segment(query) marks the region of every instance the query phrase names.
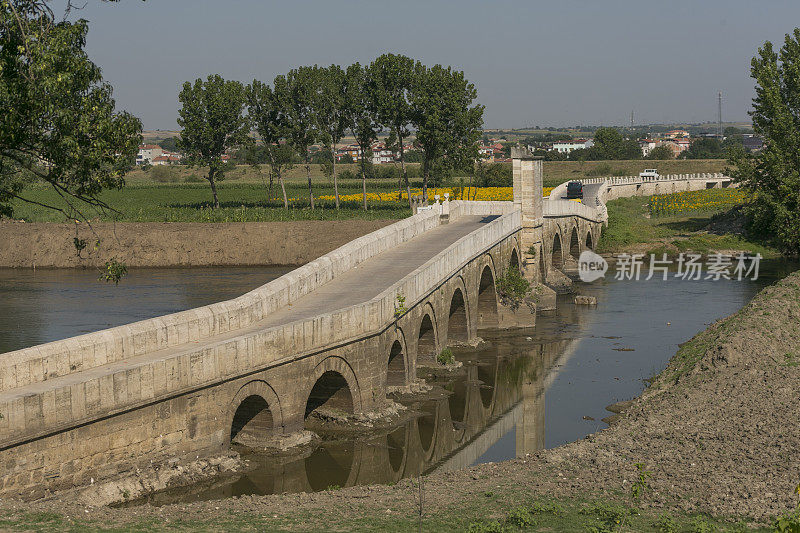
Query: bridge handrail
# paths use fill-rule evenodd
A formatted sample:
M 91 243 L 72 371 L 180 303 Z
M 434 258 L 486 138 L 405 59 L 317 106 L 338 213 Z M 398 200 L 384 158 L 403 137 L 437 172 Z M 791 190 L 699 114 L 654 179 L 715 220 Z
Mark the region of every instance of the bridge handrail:
M 585 184 L 595 184 L 607 181 L 612 185 L 637 183 L 675 181 L 696 180 L 710 180 L 731 179 L 722 173 L 690 173 L 688 174 L 670 174 L 660 175 L 656 178 L 635 176 L 613 176 L 594 178 L 587 178 L 578 180 Z
M 614 176 L 594 178 L 588 178 L 577 180 L 585 184 L 595 184 L 608 182 L 610 186 L 634 184 L 653 182 L 665 182 L 695 180 L 717 181 L 731 178 L 721 173 L 692 173 L 690 174 L 671 174 L 661 175 L 657 178 L 643 178 L 639 176 Z M 560 200 L 566 193 L 567 181 L 555 187 L 551 192 L 548 198 L 551 200 Z
M 440 218 L 437 209 L 412 216 L 354 240 L 264 285 L 236 298 L 184 311 L 5 353 L 0 355 L 0 392 L 97 367 L 161 349 L 206 339 L 218 334 L 243 328 L 294 301 L 369 258 L 440 225 Z

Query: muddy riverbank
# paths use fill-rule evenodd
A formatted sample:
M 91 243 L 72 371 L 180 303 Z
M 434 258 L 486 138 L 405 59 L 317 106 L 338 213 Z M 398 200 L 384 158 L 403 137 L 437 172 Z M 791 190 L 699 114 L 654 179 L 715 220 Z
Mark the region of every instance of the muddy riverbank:
M 723 517 L 741 517 L 763 524 L 797 506 L 795 491 L 800 473 L 800 406 L 796 400 L 800 374 L 800 273 L 795 273 L 765 289 L 737 313 L 715 323 L 683 345 L 651 387 L 632 403 L 612 426 L 580 441 L 511 461 L 484 464 L 460 471 L 432 473 L 424 481 L 424 520 L 433 523 L 442 519 L 467 521 L 484 519 L 506 513 L 511 506 L 542 498 L 585 500 L 599 498 L 637 506 L 645 512 L 701 512 Z M 221 528 L 232 516 L 249 517 L 260 524 L 292 530 L 325 529 L 335 524 L 337 529 L 415 526 L 420 492 L 415 480 L 402 480 L 391 486 L 366 486 L 315 493 L 243 497 L 193 503 L 114 509 L 57 501 L 22 504 L 0 501 L 0 511 L 17 517 L 32 512 L 54 512 L 70 521 L 113 524 L 174 522 L 180 527 L 215 524 Z M 637 478 L 637 462 L 650 474 L 641 501 L 632 500 L 632 487 Z
M 44 268 L 98 267 L 113 257 L 131 267 L 291 265 L 302 265 L 359 237 L 391 224 L 394 220 L 354 220 L 227 223 L 94 223 L 91 228 L 85 224 L 76 225 L 65 223 L 26 223 L 15 221 L 0 222 L 0 267 L 25 268 L 33 267 Z M 75 238 L 84 241 L 85 246 L 79 255 L 74 243 Z

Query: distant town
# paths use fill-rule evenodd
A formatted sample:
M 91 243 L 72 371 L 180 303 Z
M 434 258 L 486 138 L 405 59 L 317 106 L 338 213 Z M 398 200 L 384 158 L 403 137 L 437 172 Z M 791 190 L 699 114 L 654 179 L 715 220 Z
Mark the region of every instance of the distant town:
M 661 131 L 640 132 L 636 130 L 626 131 L 619 129 L 628 141 L 636 141 L 643 159 L 720 158 L 725 157 L 726 148 L 738 146 L 749 152 L 760 151 L 764 141 L 757 135 L 743 128 L 727 126 L 722 134 L 678 128 Z M 488 131 L 477 145 L 478 160 L 484 163 L 510 163 L 510 149 L 512 145 L 521 145 L 547 160 L 592 160 L 603 159 L 588 152 L 595 144 L 594 138 L 588 135 L 578 136 L 553 128 L 553 132 L 523 134 L 526 130 L 513 130 L 490 136 Z M 165 132 L 153 131 L 145 134 L 156 141 L 140 145 L 136 159 L 136 166 L 178 165 L 183 163 L 183 156 L 177 145 L 177 136 L 164 137 L 162 143 L 157 137 Z M 394 164 L 400 161 L 400 149 L 384 141 L 374 143 L 367 157 L 372 165 Z M 335 147 L 335 163 L 356 163 L 361 161 L 363 154 L 357 143 L 344 143 Z M 330 152 L 321 146 L 312 146 L 312 163 L 322 163 L 331 160 Z M 418 162 L 418 149 L 413 141 L 402 145 L 406 162 Z M 220 156 L 224 162 L 242 162 L 236 151 L 231 151 Z

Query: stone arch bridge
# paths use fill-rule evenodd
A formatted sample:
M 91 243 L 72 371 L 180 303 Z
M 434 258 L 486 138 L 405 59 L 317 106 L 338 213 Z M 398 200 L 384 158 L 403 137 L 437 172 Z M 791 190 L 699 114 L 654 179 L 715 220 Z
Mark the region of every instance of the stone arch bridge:
M 528 308 L 513 311 L 501 304 L 496 281 L 510 269 L 519 268 L 537 286 L 541 308 L 554 305 L 552 288 L 562 285 L 563 273 L 582 250 L 596 246 L 605 220 L 604 199 L 614 187 L 603 181 L 583 204 L 557 198 L 542 199 L 542 163 L 523 152 L 514 153 L 514 202 L 444 202 L 352 242 L 236 299 L 0 355 L 0 497 L 37 498 L 57 490 L 83 487 L 176 457 L 214 454 L 235 441 L 256 446 L 285 441 L 314 422 L 316 415 L 380 413 L 387 404 L 387 392 L 408 386 L 416 377 L 418 368 L 432 364 L 445 346 L 473 341 L 481 329 L 534 324 Z

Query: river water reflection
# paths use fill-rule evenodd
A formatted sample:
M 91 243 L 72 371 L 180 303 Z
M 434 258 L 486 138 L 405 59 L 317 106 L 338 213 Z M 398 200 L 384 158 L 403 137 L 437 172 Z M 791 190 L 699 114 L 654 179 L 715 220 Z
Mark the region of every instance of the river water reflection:
M 593 308 L 574 306 L 571 296 L 561 297 L 556 313 L 538 317 L 535 328 L 480 333 L 486 342 L 478 347 L 454 350 L 464 367 L 449 378 L 436 378 L 435 385 L 447 394 L 425 401 L 403 401 L 416 416 L 395 428 L 352 437 L 324 435 L 320 445 L 301 454 L 278 457 L 248 452 L 253 468 L 245 473 L 150 496 L 147 500 L 156 504 L 242 495 L 321 490 L 358 484 L 389 483 L 421 473 L 464 468 L 477 463 L 504 460 L 576 440 L 605 427 L 606 405 L 638 395 L 644 387 L 643 380 L 661 371 L 679 346 L 710 323 L 743 307 L 760 289 L 799 267 L 785 262 L 763 263 L 759 281 L 608 280 L 575 285 L 578 293 L 596 296 L 599 304 Z M 237 295 L 276 277 L 288 269 L 144 269 L 134 272 L 116 288 L 99 285 L 93 272 L 57 271 L 0 271 L 0 352 L 209 303 Z

